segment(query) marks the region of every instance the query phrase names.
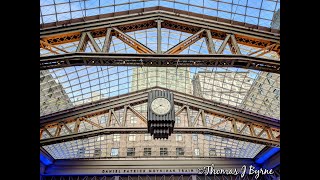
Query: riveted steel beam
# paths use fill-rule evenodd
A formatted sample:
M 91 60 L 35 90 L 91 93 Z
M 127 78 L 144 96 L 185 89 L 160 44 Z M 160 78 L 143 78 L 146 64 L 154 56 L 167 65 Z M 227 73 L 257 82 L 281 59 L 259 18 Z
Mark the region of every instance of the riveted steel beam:
M 134 66 L 157 67 L 232 67 L 258 70 L 267 72 L 280 73 L 280 60 L 268 59 L 260 57 L 254 57 L 245 55 L 227 54 L 199 54 L 195 55 L 187 54 L 189 55 L 155 54 L 136 54 L 114 53 L 69 53 L 60 55 L 44 56 L 40 57 L 40 70 L 76 66 Z

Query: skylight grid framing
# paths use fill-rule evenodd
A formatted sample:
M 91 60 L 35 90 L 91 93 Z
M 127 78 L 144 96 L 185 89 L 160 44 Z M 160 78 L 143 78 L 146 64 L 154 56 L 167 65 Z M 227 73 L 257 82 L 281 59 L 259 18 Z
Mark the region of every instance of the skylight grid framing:
M 278 78 L 271 84 L 267 84 L 266 75 L 270 73 L 263 73 L 262 75 L 257 71 L 249 70 L 245 70 L 237 68 L 219 68 L 197 67 L 188 68 L 158 67 L 123 67 L 119 66 L 113 67 L 105 66 L 101 67 L 97 66 L 91 66 L 87 67 L 83 67 L 70 67 L 50 70 L 51 74 L 55 79 L 47 82 L 43 82 L 42 86 L 53 81 L 58 82 L 54 85 L 51 85 L 50 88 L 62 85 L 65 92 L 73 103 L 72 106 L 77 106 L 82 104 L 131 92 L 136 90 L 158 86 L 188 93 L 192 93 L 194 89 L 192 82 L 196 73 L 200 74 L 204 71 L 213 75 L 212 77 L 208 75 L 204 75 L 204 79 L 198 81 L 204 85 L 201 90 L 206 94 L 205 98 L 219 102 L 223 102 L 233 106 L 246 109 L 242 102 L 246 99 L 247 94 L 253 91 L 260 91 L 264 92 L 255 98 L 261 102 L 255 101 L 254 107 L 258 111 L 264 109 L 263 100 L 267 98 L 269 103 L 276 107 L 280 102 L 279 98 L 274 100 L 273 94 L 275 89 L 280 90 L 279 85 L 278 75 L 271 73 L 271 75 Z M 260 88 L 256 87 L 253 82 L 260 77 L 262 80 L 258 82 L 264 85 Z M 230 91 L 227 96 L 215 91 L 214 89 L 219 89 L 222 91 Z M 236 74 L 246 73 L 246 76 L 233 75 L 235 77 L 229 77 L 231 73 Z M 243 92 L 243 96 L 236 92 L 231 93 L 231 91 L 238 89 Z M 279 112 L 275 111 L 273 117 L 279 118 Z M 134 71 L 136 71 L 136 75 L 141 79 L 133 79 Z M 178 72 L 182 73 L 184 77 L 180 78 Z M 217 77 L 216 73 L 224 75 L 219 75 L 222 79 Z M 258 114 L 266 115 L 267 111 Z M 47 97 L 54 92 L 45 94 Z M 244 81 L 245 79 L 250 80 L 250 83 Z M 48 89 L 43 87 L 42 92 Z M 64 97 L 64 94 L 56 97 Z M 250 86 L 253 86 L 250 92 Z M 227 77 L 228 81 L 223 78 Z M 204 92 L 211 92 L 209 94 Z M 184 91 L 179 89 L 185 89 Z M 46 114 L 51 112 L 46 112 Z
M 246 0 L 246 4 L 239 4 L 242 2 L 235 3 L 234 1 L 230 2 L 216 2 L 216 8 L 212 8 L 207 5 L 210 1 L 204 0 L 198 2 L 202 2 L 202 5 L 195 4 L 191 4 L 190 1 L 183 2 L 174 0 L 167 0 L 159 1 L 161 0 L 145 1 L 127 1 L 123 3 L 116 4 L 115 0 L 113 3 L 115 4 L 105 5 L 101 4 L 100 0 L 98 0 L 95 7 L 86 7 L 88 2 L 86 1 L 80 1 L 56 3 L 55 0 L 53 4 L 40 5 L 40 15 L 41 17 L 40 24 L 48 23 L 77 18 L 83 18 L 87 16 L 93 15 L 97 15 L 116 12 L 136 9 L 139 8 L 153 7 L 156 6 L 156 3 L 152 4 L 151 2 L 158 2 L 158 6 L 162 6 L 166 7 L 179 9 L 186 10 L 190 12 L 201 13 L 207 15 L 211 15 L 210 11 L 215 12 L 216 10 L 216 15 L 213 15 L 222 18 L 233 20 L 237 20 L 243 22 L 267 27 L 271 26 L 272 19 L 272 15 L 267 15 L 271 17 L 267 18 L 261 15 L 261 12 L 266 13 L 270 13 L 274 14 L 278 10 L 280 5 L 280 1 L 275 1 L 261 0 L 261 3 L 259 7 L 250 6 L 251 1 Z M 252 15 L 246 12 L 251 9 L 259 11 L 258 15 Z M 266 8 L 268 3 L 273 3 L 274 8 L 271 11 L 271 8 Z M 59 10 L 63 5 L 67 11 L 59 12 L 57 10 L 57 5 Z M 79 4 L 80 8 L 73 10 L 72 6 L 75 4 Z M 255 18 L 256 23 L 251 22 L 246 20 L 251 18 Z M 238 12 L 240 8 L 244 8 L 245 13 L 243 14 Z M 232 8 L 229 10 L 225 10 L 225 7 L 222 6 L 229 6 Z M 48 9 L 46 10 L 51 12 L 47 13 L 45 8 L 51 7 L 52 10 Z M 229 17 L 222 15 L 223 13 L 228 14 Z M 89 13 L 94 10 L 97 10 L 92 14 Z M 66 18 L 60 15 L 68 16 L 70 18 Z M 169 5 L 164 2 L 171 3 L 173 5 Z M 243 15 L 243 21 L 239 19 Z M 183 6 L 187 6 L 187 9 L 183 8 Z M 46 19 L 51 17 L 51 21 Z M 116 9 L 122 6 L 118 11 Z M 261 21 L 266 21 L 262 24 Z M 103 9 L 109 9 L 106 11 Z M 82 14 L 82 16 L 78 14 Z

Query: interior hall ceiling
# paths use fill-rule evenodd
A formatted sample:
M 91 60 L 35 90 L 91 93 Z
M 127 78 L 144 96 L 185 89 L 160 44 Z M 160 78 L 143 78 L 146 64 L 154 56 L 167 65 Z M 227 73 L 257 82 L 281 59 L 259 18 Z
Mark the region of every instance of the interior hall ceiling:
M 44 116 L 70 109 L 101 100 L 154 87 L 160 87 L 191 95 L 272 118 L 280 120 L 280 74 L 250 69 L 230 67 L 176 67 L 112 66 L 73 66 L 71 67 L 55 68 L 40 71 L 40 116 Z M 90 22 L 90 17 L 105 14 L 158 6 L 181 10 L 192 13 L 196 13 L 244 23 L 244 26 L 253 25 L 272 30 L 278 26 L 280 20 L 279 15 L 280 1 L 262 0 L 250 0 L 216 1 L 206 0 L 200 1 L 186 0 L 166 1 L 152 0 L 148 1 L 134 0 L 108 1 L 90 0 L 82 1 L 40 0 L 40 21 L 41 29 L 45 30 L 46 25 L 51 28 L 61 28 L 60 22 L 82 18 L 82 22 Z M 114 135 L 103 135 L 95 137 L 43 146 L 55 159 L 84 158 L 98 158 L 111 156 L 112 148 L 107 145 L 112 142 L 121 147 Z M 209 147 L 214 148 L 204 156 L 209 156 L 212 152 L 218 157 L 225 157 L 230 156 L 240 158 L 252 158 L 263 149 L 264 145 L 215 136 L 210 137 L 199 135 L 203 147 Z M 186 32 L 161 27 L 161 47 L 160 52 L 165 53 L 194 34 Z M 157 36 L 157 27 L 144 29 L 124 33 L 154 52 L 158 51 Z M 40 57 L 77 52 L 80 40 L 55 45 L 50 48 L 44 44 L 40 49 Z M 140 54 L 137 50 L 114 35 L 110 40 L 109 53 Z M 210 54 L 205 37 L 201 37 L 178 54 Z M 258 51 L 264 52 L 261 48 L 238 43 L 242 55 L 251 55 Z M 280 61 L 280 55 L 273 51 L 265 51 L 260 57 Z M 224 39 L 212 38 L 214 51 L 219 51 L 219 47 L 224 43 Z M 99 48 L 103 49 L 106 36 L 93 38 Z M 95 46 L 89 42 L 82 52 L 91 53 L 96 52 Z M 232 55 L 234 50 L 227 45 L 221 54 Z M 93 130 L 95 126 L 82 122 L 81 129 Z M 179 134 L 174 134 L 168 141 L 172 142 L 181 140 Z M 144 141 L 145 136 L 137 133 L 135 141 L 140 142 Z M 197 144 L 190 149 L 185 149 L 185 153 L 194 154 Z M 192 135 L 183 134 L 182 140 L 192 139 Z M 129 135 L 120 135 L 124 140 L 129 139 Z M 54 134 L 56 129 L 49 128 L 50 132 Z M 98 117 L 96 124 L 103 123 Z M 50 137 L 45 133 L 41 139 Z M 168 150 L 175 153 L 176 147 Z M 135 153 L 143 153 L 142 148 Z M 71 124 L 67 124 L 68 128 L 73 128 Z M 65 129 L 61 132 L 67 134 L 67 130 Z M 124 155 L 122 151 L 118 155 Z M 96 146 L 101 147 L 99 151 Z M 125 147 L 129 147 L 126 143 Z

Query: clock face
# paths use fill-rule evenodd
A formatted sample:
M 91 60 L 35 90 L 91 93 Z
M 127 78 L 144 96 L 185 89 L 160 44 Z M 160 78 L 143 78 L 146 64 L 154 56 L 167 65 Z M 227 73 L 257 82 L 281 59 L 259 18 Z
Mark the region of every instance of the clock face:
M 171 103 L 165 98 L 157 98 L 153 100 L 151 104 L 151 108 L 154 113 L 158 115 L 164 115 L 168 113 L 170 111 L 171 107 Z

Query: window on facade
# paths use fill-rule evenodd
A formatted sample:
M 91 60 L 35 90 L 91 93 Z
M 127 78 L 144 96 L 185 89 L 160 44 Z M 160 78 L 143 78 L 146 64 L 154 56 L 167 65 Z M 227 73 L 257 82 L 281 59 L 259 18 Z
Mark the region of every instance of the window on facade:
M 77 154 L 78 159 L 79 158 L 83 158 L 85 153 L 85 147 L 81 147 L 83 148 L 79 148 Z
M 181 118 L 180 117 L 176 117 L 176 121 L 175 122 L 176 124 L 180 124 L 181 122 Z
M 182 141 L 182 134 L 176 134 L 176 141 Z
M 208 141 L 213 141 L 213 136 L 211 135 L 205 135 L 205 139 Z
M 250 98 L 250 100 L 254 102 L 256 98 L 254 94 L 252 94 Z
M 177 156 L 181 156 L 184 155 L 184 149 L 182 148 L 176 148 L 176 154 Z
M 267 78 L 267 82 L 271 85 L 275 82 L 273 81 L 275 80 Z
M 102 141 L 106 138 L 105 137 L 103 134 L 102 136 L 98 136 L 96 139 L 96 141 Z
M 275 94 L 275 98 L 278 100 L 279 100 L 280 92 L 280 90 L 278 89 L 274 89 L 273 92 Z
M 92 156 L 96 157 L 100 157 L 101 155 L 101 149 L 99 148 L 95 148 L 94 151 L 94 155 Z
M 151 140 L 152 136 L 149 134 L 145 134 L 144 136 L 144 140 L 147 141 Z
M 168 155 L 168 151 L 167 148 L 160 148 L 160 156 L 167 156 Z
M 198 135 L 197 134 L 193 134 L 192 137 L 193 141 L 198 141 Z
M 214 148 L 209 148 L 209 155 L 210 157 L 215 156 L 216 156 L 216 149 Z
M 135 156 L 135 148 L 127 148 L 127 156 Z
M 144 148 L 144 156 L 151 156 L 151 148 Z
M 229 148 L 225 148 L 225 156 L 228 157 L 232 157 L 232 150 Z
M 183 73 L 179 73 L 179 79 L 184 79 L 184 74 Z
M 130 121 L 131 124 L 136 124 L 137 122 L 137 118 L 133 116 L 131 116 Z
M 119 156 L 119 149 L 117 148 L 112 148 L 111 151 L 111 156 Z
M 129 134 L 129 139 L 128 137 L 129 141 L 136 141 L 136 135 L 134 134 Z
M 263 94 L 262 84 L 260 82 L 258 89 L 259 94 Z
M 194 154 L 195 156 L 199 156 L 200 154 L 200 150 L 201 149 L 198 148 L 194 149 Z
M 114 134 L 113 137 L 113 141 L 116 142 L 120 141 L 120 134 Z

